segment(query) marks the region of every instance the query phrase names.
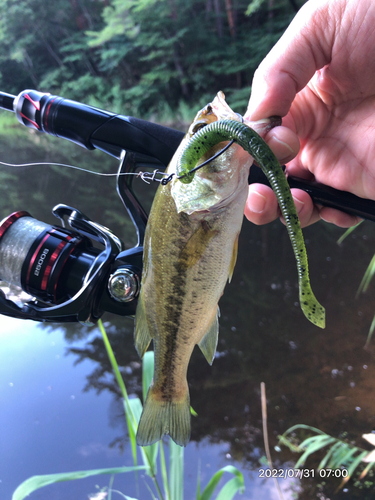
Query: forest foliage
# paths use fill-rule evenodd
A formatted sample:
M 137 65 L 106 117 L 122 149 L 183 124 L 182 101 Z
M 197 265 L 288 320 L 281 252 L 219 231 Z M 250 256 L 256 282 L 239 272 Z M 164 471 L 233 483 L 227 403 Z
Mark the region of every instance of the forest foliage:
M 53 93 L 125 114 L 143 117 L 158 116 L 168 109 L 172 114 L 179 110 L 205 103 L 220 89 L 229 94 L 233 106 L 246 106 L 253 74 L 259 63 L 281 35 L 304 1 L 300 0 L 55 0 L 51 3 L 44 0 L 0 0 L 1 9 L 0 28 L 0 90 L 15 94 L 29 87 Z

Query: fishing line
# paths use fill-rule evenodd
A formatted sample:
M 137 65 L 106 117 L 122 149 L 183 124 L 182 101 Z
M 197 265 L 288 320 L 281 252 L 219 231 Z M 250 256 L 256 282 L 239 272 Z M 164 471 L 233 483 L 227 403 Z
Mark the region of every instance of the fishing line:
M 81 171 L 95 175 L 102 176 L 117 176 L 117 173 L 104 173 L 92 171 L 81 167 L 75 166 L 69 164 L 65 164 L 52 162 L 40 162 L 30 163 L 16 164 L 8 163 L 0 161 L 0 165 L 16 168 L 24 167 L 41 166 L 59 166 L 72 169 Z M 123 173 L 122 175 L 128 175 L 130 174 Z
M 164 179 L 158 179 L 157 176 L 159 174 L 163 176 L 170 175 L 166 173 L 157 169 L 152 172 L 145 171 L 135 172 L 109 173 L 97 172 L 93 171 L 80 167 L 68 164 L 57 163 L 53 162 L 40 162 L 30 163 L 16 164 L 8 163 L 0 161 L 0 165 L 8 167 L 16 168 L 38 166 L 58 166 L 72 169 L 80 171 L 94 175 L 105 177 L 114 177 L 121 176 L 130 175 L 141 178 L 141 180 L 150 185 L 150 181 L 160 182 Z
M 72 165 L 53 162 L 40 162 L 30 163 L 14 164 L 0 161 L 0 165 L 13 168 L 17 168 L 39 166 L 56 166 L 68 168 L 103 177 L 113 177 L 131 175 L 138 177 L 147 184 L 154 182 L 161 182 L 162 185 L 166 185 L 171 181 L 175 174 L 175 173 L 170 174 L 156 169 L 152 172 L 145 171 L 135 172 L 111 173 L 96 172 L 80 167 Z M 183 178 L 200 169 L 217 158 L 227 150 L 234 142 L 232 139 L 228 144 L 212 157 L 194 168 L 189 172 L 181 176 L 175 178 L 179 179 Z M 156 178 L 160 174 L 163 178 Z

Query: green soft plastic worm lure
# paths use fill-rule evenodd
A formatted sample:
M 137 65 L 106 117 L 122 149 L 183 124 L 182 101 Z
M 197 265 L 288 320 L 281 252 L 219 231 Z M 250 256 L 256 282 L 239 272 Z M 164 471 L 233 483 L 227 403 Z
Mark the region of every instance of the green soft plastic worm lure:
M 291 241 L 297 264 L 299 283 L 299 295 L 301 308 L 306 317 L 315 325 L 324 328 L 325 324 L 325 310 L 316 299 L 311 288 L 309 276 L 307 255 L 303 236 L 297 213 L 288 183 L 277 159 L 267 144 L 255 131 L 244 124 L 233 120 L 219 120 L 208 125 L 201 129 L 192 137 L 183 151 L 178 162 L 176 174 L 181 182 L 190 183 L 193 179 L 196 172 L 191 172 L 196 166 L 200 158 L 214 146 L 223 141 L 229 141 L 233 140 L 252 156 L 266 176 L 277 198 Z

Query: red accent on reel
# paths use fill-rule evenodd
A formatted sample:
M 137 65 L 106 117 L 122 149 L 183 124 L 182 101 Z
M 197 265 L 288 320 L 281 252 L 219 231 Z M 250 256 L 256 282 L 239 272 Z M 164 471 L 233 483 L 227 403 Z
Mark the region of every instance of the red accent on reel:
M 30 102 L 31 102 L 34 107 L 39 111 L 40 111 L 40 102 L 38 101 L 33 100 L 33 99 L 27 94 L 24 95 L 25 99 L 26 99 Z
M 30 217 L 32 216 L 27 212 L 25 211 L 18 211 L 11 214 L 0 222 L 0 239 L 1 239 L 9 227 L 20 218 L 25 216 Z

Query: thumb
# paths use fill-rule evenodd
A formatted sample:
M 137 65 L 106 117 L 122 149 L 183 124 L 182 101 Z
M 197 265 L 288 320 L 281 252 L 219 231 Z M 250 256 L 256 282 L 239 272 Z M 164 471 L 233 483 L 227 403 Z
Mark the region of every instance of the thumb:
M 297 93 L 305 87 L 316 71 L 329 63 L 334 36 L 334 24 L 332 20 L 332 15 L 328 0 L 314 0 L 306 3 L 297 14 L 284 34 L 263 61 L 255 72 L 250 100 L 245 116 L 247 120 L 257 120 L 274 115 L 286 116 Z

